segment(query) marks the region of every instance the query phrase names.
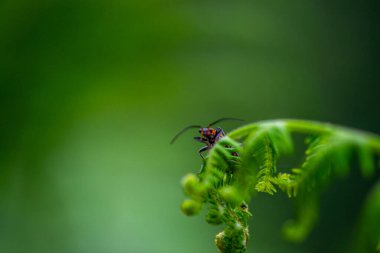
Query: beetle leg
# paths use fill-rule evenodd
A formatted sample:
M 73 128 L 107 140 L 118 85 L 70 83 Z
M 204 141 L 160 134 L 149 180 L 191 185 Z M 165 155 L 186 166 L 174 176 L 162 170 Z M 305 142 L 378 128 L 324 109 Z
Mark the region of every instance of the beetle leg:
M 224 129 L 218 128 L 217 127 L 217 132 L 215 138 L 215 142 L 219 141 L 219 139 L 223 137 L 224 135 L 225 137 L 225 134 L 223 130 Z
M 203 160 L 204 158 L 202 154 L 202 152 L 207 151 L 209 148 L 209 146 L 203 146 L 205 147 L 200 148 L 198 152 L 199 152 L 199 153 L 202 158 Z
M 208 140 L 206 138 L 200 137 L 194 137 L 195 140 L 200 142 L 204 143 Z

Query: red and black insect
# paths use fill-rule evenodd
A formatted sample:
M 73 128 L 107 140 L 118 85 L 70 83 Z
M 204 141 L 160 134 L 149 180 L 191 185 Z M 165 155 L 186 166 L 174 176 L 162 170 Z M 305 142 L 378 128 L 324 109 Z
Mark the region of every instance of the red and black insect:
M 207 127 L 203 127 L 199 125 L 191 125 L 183 129 L 178 133 L 177 133 L 171 141 L 170 144 L 173 144 L 178 137 L 186 131 L 193 128 L 199 128 L 199 133 L 202 135 L 199 137 L 194 137 L 195 140 L 203 143 L 207 146 L 200 148 L 198 152 L 199 152 L 200 156 L 204 159 L 202 152 L 204 152 L 212 148 L 216 142 L 220 140 L 224 135 L 225 137 L 225 133 L 222 128 L 218 127 L 216 129 L 212 128 L 212 126 L 222 121 L 231 120 L 243 121 L 243 120 L 235 118 L 222 118 L 210 123 Z

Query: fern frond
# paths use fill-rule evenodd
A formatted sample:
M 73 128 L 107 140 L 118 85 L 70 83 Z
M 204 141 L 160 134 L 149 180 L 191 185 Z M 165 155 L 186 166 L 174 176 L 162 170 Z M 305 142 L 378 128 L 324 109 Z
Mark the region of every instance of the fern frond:
M 247 140 L 246 151 L 244 154 L 243 159 L 247 156 L 252 156 L 258 168 L 257 177 L 257 181 L 255 189 L 260 192 L 266 192 L 273 195 L 276 190 L 271 179 L 273 178 L 276 172 L 276 164 L 277 156 L 276 151 L 274 147 L 271 142 L 268 129 L 264 128 L 258 131 L 252 136 Z
M 358 154 L 359 165 L 361 169 L 361 171 L 363 176 L 367 178 L 372 176 L 375 172 L 375 162 L 373 150 L 365 143 L 361 143 L 357 146 Z
M 350 162 L 356 157 L 364 177 L 373 176 L 375 169 L 374 155 L 380 155 L 380 137 L 372 134 L 352 129 L 317 122 L 293 120 L 279 120 L 277 121 L 264 121 L 244 126 L 230 133 L 217 142 L 210 151 L 203 168 L 196 179 L 193 175 L 187 176 L 183 183 L 184 191 L 191 199 L 185 201 L 182 207 L 185 214 L 192 215 L 197 214 L 205 203 L 208 207 L 207 222 L 211 224 L 225 223 L 225 229 L 217 235 L 215 242 L 220 252 L 245 252 L 248 235 L 248 220 L 251 215 L 245 202 L 249 200 L 250 194 L 254 191 L 267 193 L 272 195 L 276 193 L 278 188 L 286 193 L 290 197 L 294 197 L 298 207 L 298 217 L 284 225 L 284 234 L 289 240 L 297 242 L 302 241 L 310 233 L 318 218 L 319 200 L 323 189 L 336 177 L 344 176 L 349 172 Z M 293 149 L 293 142 L 291 137 L 293 133 L 306 135 L 307 145 L 304 162 L 297 168 L 292 169 L 290 173 L 278 172 L 277 160 L 282 155 L 291 153 Z M 370 233 L 375 234 L 374 238 L 380 237 L 380 232 L 374 228 Z M 378 205 L 370 205 L 369 209 L 377 210 Z M 377 214 L 377 225 L 380 219 Z
M 290 153 L 293 149 L 293 144 L 289 133 L 282 123 L 267 123 L 260 126 L 245 139 L 244 146 L 244 150 L 242 155 L 243 167 L 248 168 L 257 167 L 257 171 L 246 171 L 246 175 L 249 173 L 248 179 L 256 175 L 256 180 L 255 189 L 259 192 L 265 192 L 272 195 L 276 192 L 275 184 L 277 183 L 276 176 L 277 169 L 276 168 L 276 164 L 277 160 L 280 155 Z M 243 189 L 247 192 L 249 190 Z M 248 187 L 249 183 L 245 186 Z
M 316 223 L 318 219 L 319 213 L 318 209 L 319 209 L 318 203 L 319 199 L 318 195 L 314 194 L 309 194 L 297 199 L 296 201 L 297 211 L 297 219 L 288 220 L 283 226 L 282 231 L 285 238 L 290 241 L 298 243 L 303 241 L 307 236 L 313 228 Z
M 380 182 L 379 180 L 375 186 L 374 186 L 367 199 L 359 221 L 356 238 L 353 245 L 354 251 L 355 253 L 368 252 L 380 251 Z
M 234 152 L 240 152 L 240 144 L 226 136 L 220 141 L 216 143 L 210 152 L 207 158 L 205 167 L 200 175 L 201 181 L 205 184 L 207 188 L 219 188 L 224 185 L 226 180 L 231 180 L 225 177 L 231 177 L 231 171 L 235 171 L 239 164 L 239 160 L 234 156 Z
M 293 171 L 292 183 L 289 185 L 290 191 L 295 197 L 300 192 L 308 192 L 312 190 L 317 186 L 320 187 L 328 183 L 331 178 L 335 175 L 342 176 L 348 172 L 350 160 L 352 158 L 353 148 L 355 144 L 353 139 L 344 135 L 325 134 L 321 136 L 315 137 L 310 141 L 306 154 L 305 162 L 301 166 L 300 170 Z

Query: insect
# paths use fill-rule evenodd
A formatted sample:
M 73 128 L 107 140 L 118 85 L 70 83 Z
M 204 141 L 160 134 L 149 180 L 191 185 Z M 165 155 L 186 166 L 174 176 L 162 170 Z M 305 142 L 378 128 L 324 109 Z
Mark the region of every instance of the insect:
M 219 141 L 225 134 L 224 130 L 218 126 L 215 130 L 212 126 L 220 122 L 230 120 L 243 121 L 243 120 L 235 118 L 222 118 L 210 123 L 207 127 L 203 127 L 199 125 L 191 125 L 186 127 L 176 134 L 172 140 L 171 140 L 170 144 L 174 143 L 178 137 L 188 130 L 194 128 L 199 128 L 199 132 L 202 136 L 194 137 L 195 140 L 205 144 L 207 146 L 201 147 L 198 151 L 203 160 L 204 158 L 202 154 L 202 153 L 206 151 L 211 149 L 217 141 Z

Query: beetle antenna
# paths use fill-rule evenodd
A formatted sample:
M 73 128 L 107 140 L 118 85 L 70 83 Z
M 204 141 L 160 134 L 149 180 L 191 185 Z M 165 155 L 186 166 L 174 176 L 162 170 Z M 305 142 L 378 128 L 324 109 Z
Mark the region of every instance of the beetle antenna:
M 188 126 L 183 129 L 175 135 L 173 139 L 171 140 L 170 144 L 173 144 L 177 138 L 189 129 L 196 128 L 200 128 L 203 126 L 197 125 L 192 125 Z
M 244 120 L 236 118 L 222 118 L 220 119 L 219 119 L 209 124 L 208 127 L 210 127 L 222 121 L 232 120 L 239 121 L 244 121 Z

